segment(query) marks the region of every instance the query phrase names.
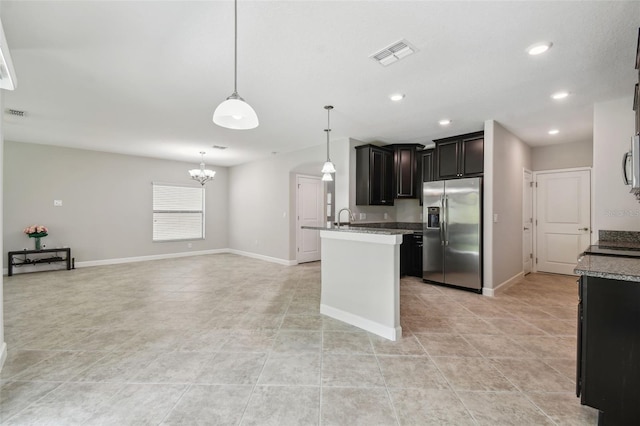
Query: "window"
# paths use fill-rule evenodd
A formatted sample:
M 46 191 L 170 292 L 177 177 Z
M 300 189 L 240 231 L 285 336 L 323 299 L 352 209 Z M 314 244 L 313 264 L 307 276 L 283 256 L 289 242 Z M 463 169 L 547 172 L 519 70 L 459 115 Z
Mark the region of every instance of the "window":
M 167 184 L 153 183 L 153 241 L 166 241 L 204 239 L 204 188 L 200 187 L 183 186 L 175 184 Z

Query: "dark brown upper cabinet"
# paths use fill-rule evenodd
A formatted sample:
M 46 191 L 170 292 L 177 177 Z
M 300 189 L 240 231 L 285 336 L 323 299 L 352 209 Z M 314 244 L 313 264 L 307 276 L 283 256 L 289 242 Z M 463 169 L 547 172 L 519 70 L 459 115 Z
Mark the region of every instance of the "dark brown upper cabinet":
M 420 175 L 420 183 L 417 188 L 418 192 L 419 204 L 423 206 L 422 182 L 429 182 L 435 180 L 435 164 L 434 160 L 435 154 L 435 149 L 431 148 L 426 150 L 418 151 L 418 166 L 421 172 Z
M 435 180 L 434 163 L 435 149 L 431 148 L 432 149 L 427 149 L 420 152 L 420 158 L 419 162 L 421 167 L 421 182 L 429 182 Z
M 370 145 L 356 146 L 356 205 L 393 205 L 394 161 L 394 151 L 391 149 Z
M 386 147 L 392 147 L 394 154 L 394 174 L 395 180 L 393 197 L 398 199 L 417 198 L 419 194 L 420 182 L 420 170 L 418 165 L 419 161 L 418 150 L 424 147 L 423 145 L 415 144 L 393 144 Z
M 484 149 L 484 132 L 476 132 L 442 139 L 434 140 L 436 145 L 435 152 L 435 180 L 453 179 L 458 178 L 481 176 L 483 175 Z

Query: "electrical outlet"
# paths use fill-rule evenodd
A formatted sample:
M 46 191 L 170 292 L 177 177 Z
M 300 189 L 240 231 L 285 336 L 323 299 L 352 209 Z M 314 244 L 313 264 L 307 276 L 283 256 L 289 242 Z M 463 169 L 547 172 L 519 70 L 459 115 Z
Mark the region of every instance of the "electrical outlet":
M 493 214 L 493 221 L 494 223 L 498 223 L 499 219 L 498 214 Z
M 385 220 L 388 219 L 388 213 L 384 213 L 384 218 Z
M 359 219 L 362 220 L 366 220 L 366 213 L 359 213 Z
M 190 241 L 187 245 L 187 246 L 190 250 L 192 248 L 192 244 Z
M 62 202 L 62 200 L 54 200 L 54 202 L 53 202 L 55 207 L 59 207 L 63 205 Z

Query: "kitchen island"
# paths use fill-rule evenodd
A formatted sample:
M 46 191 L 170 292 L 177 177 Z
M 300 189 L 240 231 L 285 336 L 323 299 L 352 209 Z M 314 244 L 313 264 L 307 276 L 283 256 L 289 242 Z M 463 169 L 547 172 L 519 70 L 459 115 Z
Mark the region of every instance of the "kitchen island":
M 579 258 L 575 272 L 580 275 L 579 286 L 576 393 L 581 399 L 581 403 L 599 410 L 599 425 L 640 424 L 639 388 L 640 384 L 640 300 L 640 234 L 636 234 L 638 241 L 603 240 L 600 230 L 601 241 L 587 249 L 587 253 Z M 626 236 L 631 233 L 619 233 Z
M 333 226 L 329 228 L 315 227 L 302 228 L 319 230 L 322 243 L 321 254 L 321 313 L 388 339 L 395 341 L 401 337 L 399 284 L 400 280 L 400 247 L 403 235 L 412 232 L 408 230 L 388 229 L 344 226 L 340 228 Z

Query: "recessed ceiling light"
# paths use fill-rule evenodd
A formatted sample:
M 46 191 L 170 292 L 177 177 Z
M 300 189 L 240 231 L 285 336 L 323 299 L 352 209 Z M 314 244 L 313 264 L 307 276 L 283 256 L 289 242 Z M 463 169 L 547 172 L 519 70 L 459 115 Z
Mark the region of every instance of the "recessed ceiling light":
M 569 96 L 569 92 L 563 91 L 561 91 L 559 92 L 554 93 L 550 96 L 555 100 L 560 100 L 565 98 Z
M 449 119 L 442 119 L 441 121 L 440 119 L 438 123 L 443 126 L 445 126 L 451 124 L 451 120 Z
M 553 135 L 555 135 L 559 133 L 559 130 L 557 129 L 552 129 L 548 131 L 548 134 Z
M 532 45 L 527 48 L 526 50 L 529 55 L 537 55 L 541 54 L 545 52 L 551 48 L 552 44 L 551 42 L 540 42 Z
M 402 94 L 397 93 L 399 94 L 394 94 L 390 95 L 390 99 L 393 101 L 397 101 L 395 102 L 402 100 L 405 96 L 406 95 Z

